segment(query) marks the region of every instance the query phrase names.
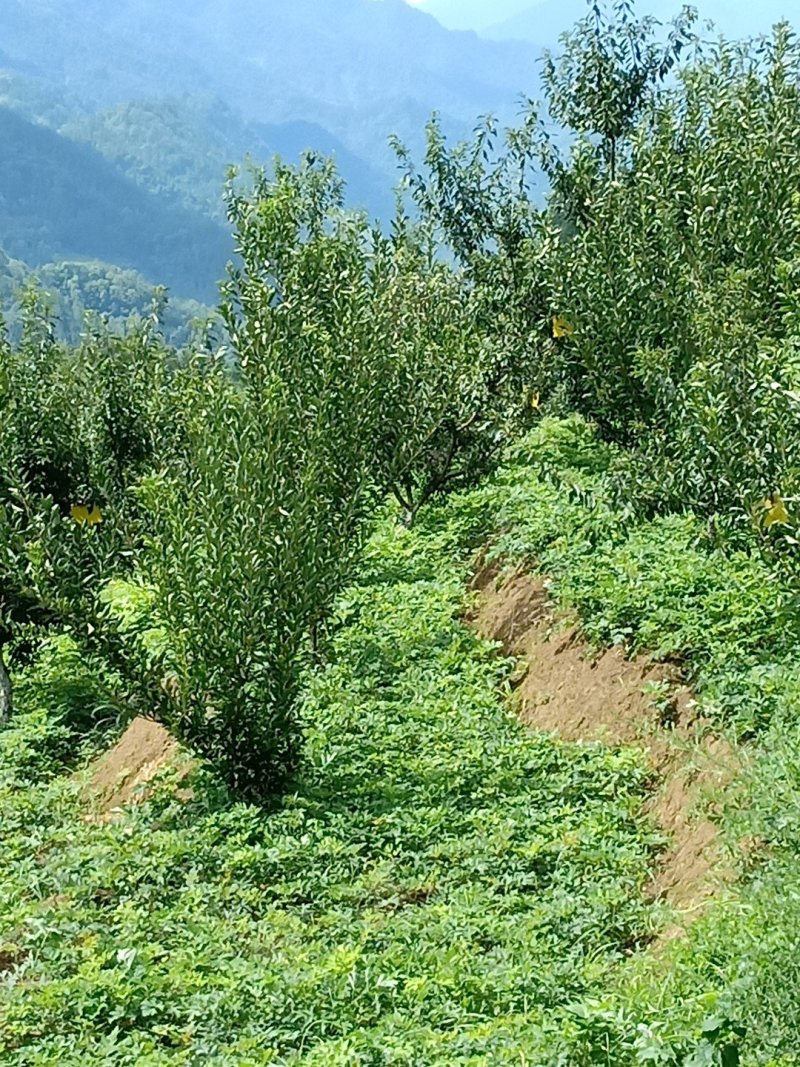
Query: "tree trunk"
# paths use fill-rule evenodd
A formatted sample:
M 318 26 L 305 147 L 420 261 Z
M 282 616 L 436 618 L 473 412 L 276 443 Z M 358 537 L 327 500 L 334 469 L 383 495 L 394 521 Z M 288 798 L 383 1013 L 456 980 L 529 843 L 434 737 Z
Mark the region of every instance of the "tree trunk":
M 0 728 L 10 719 L 12 711 L 12 690 L 10 678 L 7 671 L 4 660 L 2 647 L 0 647 Z

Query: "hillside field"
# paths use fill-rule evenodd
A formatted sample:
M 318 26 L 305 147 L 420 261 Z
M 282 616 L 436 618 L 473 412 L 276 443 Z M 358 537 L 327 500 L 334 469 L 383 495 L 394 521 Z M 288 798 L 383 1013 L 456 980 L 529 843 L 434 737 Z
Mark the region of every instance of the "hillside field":
M 546 110 L 527 100 L 513 128 L 485 116 L 461 142 L 435 114 L 414 143 L 392 142 L 402 182 L 386 226 L 351 208 L 336 159 L 317 152 L 228 175 L 222 197 L 235 251 L 210 322 L 199 304 L 147 296 L 143 275 L 77 254 L 83 215 L 32 226 L 44 244 L 37 272 L 14 255 L 0 264 L 0 767 L 0 1064 L 12 1067 L 513 1067 L 795 1067 L 800 1057 L 800 40 L 787 22 L 759 41 L 705 43 L 688 8 L 664 30 L 626 4 L 596 4 L 540 67 Z M 3 120 L 53 165 L 20 187 L 33 212 L 63 162 L 78 184 L 86 159 L 143 209 L 127 221 L 155 257 L 172 244 L 198 277 L 212 268 L 197 245 L 161 225 L 148 146 L 114 163 L 82 142 L 9 111 Z M 143 105 L 107 109 L 79 128 L 116 154 L 118 116 L 153 134 L 160 121 Z M 167 183 L 218 236 L 207 189 L 179 168 Z M 377 26 L 429 27 L 398 2 L 371 12 Z M 183 103 L 199 122 L 230 113 Z M 20 26 L 46 6 L 13 6 Z M 86 299 L 100 301 L 102 314 L 81 318 Z M 35 278 L 60 292 L 55 310 Z M 53 241 L 71 258 L 46 262 Z M 183 142 L 189 160 L 203 136 Z
M 301 710 L 309 738 L 306 765 L 292 792 L 274 812 L 236 802 L 214 777 L 169 748 L 156 775 L 115 808 L 113 778 L 92 779 L 95 753 L 114 743 L 101 682 L 63 638 L 49 644 L 23 678 L 16 726 L 3 734 L 4 1061 L 24 1063 L 570 1063 L 677 1062 L 742 1046 L 746 1062 L 764 1062 L 754 1052 L 796 1051 L 797 1005 L 789 983 L 795 974 L 798 854 L 790 819 L 798 804 L 797 641 L 784 627 L 767 568 L 747 555 L 722 556 L 710 548 L 692 516 L 629 525 L 601 498 L 590 510 L 578 497 L 597 480 L 599 451 L 588 426 L 574 421 L 541 423 L 493 479 L 431 511 L 415 531 L 403 531 L 388 513 L 371 540 L 362 579 L 339 598 L 333 660 L 312 683 Z M 706 731 L 722 737 L 749 730 L 766 712 L 754 675 L 783 696 L 779 713 L 741 753 L 725 805 L 717 795 L 699 796 L 694 820 L 711 811 L 724 841 L 705 907 L 647 899 L 643 891 L 670 845 L 645 809 L 662 784 L 648 762 L 646 745 L 571 741 L 517 724 L 510 685 L 516 666 L 465 624 L 477 594 L 467 589 L 477 546 L 488 543 L 499 567 L 546 572 L 551 603 L 582 619 L 585 657 L 606 642 L 625 639 L 630 649 L 683 660 L 704 715 L 694 752 Z M 100 723 L 76 748 L 70 724 L 77 707 Z M 723 854 L 738 876 L 735 889 L 722 880 Z M 653 686 L 647 700 L 661 702 L 666 694 Z M 682 936 L 659 940 L 675 924 Z

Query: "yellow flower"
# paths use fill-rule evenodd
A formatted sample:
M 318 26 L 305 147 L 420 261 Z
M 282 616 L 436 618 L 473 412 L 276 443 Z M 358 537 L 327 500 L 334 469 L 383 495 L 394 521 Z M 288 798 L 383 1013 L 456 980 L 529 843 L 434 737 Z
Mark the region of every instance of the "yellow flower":
M 526 386 L 523 391 L 522 400 L 523 406 L 527 406 L 536 411 L 540 410 L 540 394 L 538 391 L 534 391 L 531 386 Z
M 762 501 L 760 507 L 765 512 L 764 523 L 765 529 L 769 529 L 775 524 L 788 524 L 789 520 L 789 514 L 785 505 L 779 494 L 774 494 Z
M 574 328 L 568 320 L 562 316 L 555 316 L 552 321 L 552 330 L 554 338 L 559 339 L 572 336 L 574 332 Z
M 80 525 L 88 525 L 92 526 L 101 523 L 103 519 L 101 510 L 99 506 L 92 504 L 89 505 L 82 504 L 72 506 L 71 515 L 74 521 Z

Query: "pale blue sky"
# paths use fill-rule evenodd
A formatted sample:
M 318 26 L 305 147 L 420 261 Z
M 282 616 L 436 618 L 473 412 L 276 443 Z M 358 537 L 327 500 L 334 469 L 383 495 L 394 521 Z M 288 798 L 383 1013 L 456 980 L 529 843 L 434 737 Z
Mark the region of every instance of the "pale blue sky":
M 480 32 L 500 24 L 524 12 L 541 9 L 543 25 L 551 26 L 554 18 L 561 20 L 562 28 L 566 28 L 587 10 L 586 0 L 406 0 L 415 6 L 432 14 L 447 26 L 457 29 L 473 29 Z M 800 0 L 693 0 L 702 19 L 711 19 L 727 35 L 744 35 L 767 32 L 775 21 L 783 17 L 790 18 L 800 29 Z M 637 6 L 641 11 L 663 19 L 679 12 L 685 0 L 638 0 Z M 531 18 L 525 24 L 531 26 Z

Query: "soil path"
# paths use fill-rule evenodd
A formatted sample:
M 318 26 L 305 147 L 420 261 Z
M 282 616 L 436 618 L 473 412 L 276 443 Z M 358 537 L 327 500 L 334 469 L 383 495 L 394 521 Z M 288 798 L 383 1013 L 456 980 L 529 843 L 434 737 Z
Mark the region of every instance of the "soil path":
M 572 742 L 601 742 L 612 745 L 638 745 L 646 750 L 656 784 L 646 808 L 670 841 L 647 888 L 649 898 L 665 900 L 676 911 L 677 921 L 662 937 L 681 933 L 712 896 L 732 878 L 720 853 L 718 829 L 708 815 L 707 798 L 731 781 L 736 772 L 735 753 L 725 741 L 713 735 L 707 723 L 698 717 L 691 692 L 671 670 L 641 657 L 630 661 L 618 647 L 596 653 L 587 646 L 574 622 L 556 615 L 544 579 L 521 572 L 501 577 L 496 569 L 483 569 L 472 582 L 479 595 L 468 622 L 483 637 L 500 643 L 505 653 L 516 658 L 518 666 L 512 678 L 516 706 L 523 722 Z M 181 779 L 193 764 L 165 728 L 152 721 L 137 717 L 112 748 L 95 762 L 87 789 L 93 821 L 108 821 L 129 805 L 147 797 L 159 772 L 172 765 Z
M 558 735 L 566 741 L 640 746 L 646 750 L 656 784 L 646 807 L 671 844 L 660 860 L 647 889 L 649 898 L 664 900 L 675 909 L 677 920 L 665 936 L 678 935 L 732 876 L 721 855 L 718 832 L 707 811 L 708 798 L 732 780 L 736 770 L 735 752 L 725 741 L 712 735 L 708 724 L 698 717 L 692 693 L 669 667 L 654 664 L 645 658 L 628 659 L 619 647 L 596 653 L 587 646 L 574 622 L 557 617 L 543 578 L 519 572 L 503 577 L 494 568 L 478 572 L 472 584 L 480 596 L 468 621 L 481 636 L 500 643 L 505 653 L 516 658 L 519 665 L 512 678 L 516 706 L 523 723 Z

